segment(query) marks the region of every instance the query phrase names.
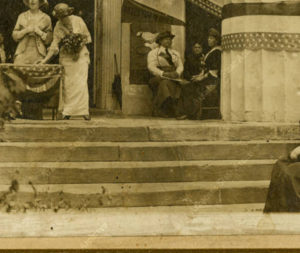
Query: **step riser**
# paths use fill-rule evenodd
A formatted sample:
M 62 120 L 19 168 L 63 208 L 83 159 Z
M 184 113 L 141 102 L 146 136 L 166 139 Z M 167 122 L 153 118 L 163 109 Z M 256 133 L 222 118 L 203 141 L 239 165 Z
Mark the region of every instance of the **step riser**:
M 247 144 L 243 143 L 210 144 L 204 143 L 199 145 L 182 145 L 166 147 L 127 147 L 121 148 L 121 152 L 120 157 L 121 161 L 166 161 L 171 160 L 175 161 L 204 160 L 238 160 L 271 159 L 277 159 L 280 157 L 287 157 L 290 151 L 300 144 L 284 143 L 263 143 L 258 144 L 252 143 Z
M 205 144 L 193 145 L 188 143 L 183 145 L 177 144 L 165 146 L 157 144 L 143 146 L 120 146 L 116 145 L 96 146 L 78 146 L 74 145 L 66 146 L 21 146 L 2 145 L 0 148 L 0 162 L 56 162 L 71 161 L 75 162 L 94 161 L 169 161 L 214 160 L 240 160 L 263 159 L 277 159 L 280 157 L 286 157 L 290 151 L 299 145 L 297 142 L 293 143 L 241 143 L 214 144 Z
M 98 127 L 93 128 L 89 127 L 88 128 L 70 127 L 46 127 L 41 128 L 37 127 L 15 127 L 7 126 L 4 132 L 0 133 L 0 138 L 5 141 L 10 142 L 72 142 L 76 141 L 87 142 L 94 142 L 111 141 L 120 142 L 135 141 L 140 142 L 145 141 L 149 141 L 148 131 L 146 127 Z
M 0 184 L 5 185 L 9 185 L 11 181 L 16 179 L 21 184 L 26 184 L 30 181 L 36 184 L 86 184 L 109 183 L 146 183 L 169 182 L 198 182 L 242 181 L 269 180 L 270 178 L 273 165 L 271 164 L 260 165 L 212 166 L 191 166 L 140 168 L 99 168 L 95 169 L 67 168 L 57 168 L 33 167 L 29 168 L 21 167 L 4 167 L 0 168 Z
M 141 141 L 203 141 L 208 140 L 212 141 L 243 140 L 300 140 L 299 125 L 277 125 L 272 126 L 246 125 L 228 125 L 224 124 L 210 125 L 200 125 L 186 126 L 181 125 L 162 127 L 132 126 L 128 127 L 124 126 L 116 127 L 95 126 L 75 127 L 69 125 L 51 126 L 32 126 L 20 125 L 22 126 L 7 125 L 5 131 L 0 134 L 0 138 L 6 141 L 19 142 L 25 141 L 29 142 L 78 141 L 98 142 L 105 141 L 128 142 L 132 141 L 136 142 Z
M 215 189 L 207 190 L 203 189 L 195 190 L 181 190 L 170 192 L 163 191 L 161 192 L 129 194 L 125 192 L 120 194 L 104 195 L 100 193 L 98 194 L 91 194 L 49 193 L 40 193 L 37 195 L 37 199 L 41 199 L 41 202 L 46 204 L 55 203 L 55 207 L 62 199 L 67 202 L 68 202 L 70 207 L 75 208 L 79 208 L 84 207 L 89 208 L 112 207 L 135 207 L 158 206 L 169 206 L 192 205 L 212 205 L 233 204 L 256 203 L 264 203 L 266 198 L 267 188 L 248 188 L 246 187 L 242 189 Z M 33 193 L 18 192 L 19 203 L 33 202 L 34 200 Z
M 249 125 L 234 125 L 219 124 L 212 126 L 206 126 L 200 124 L 196 126 L 191 126 L 153 127 L 150 128 L 150 134 L 149 134 L 151 141 L 236 141 L 263 140 L 300 140 L 300 132 L 299 125 L 275 125 L 271 126 Z

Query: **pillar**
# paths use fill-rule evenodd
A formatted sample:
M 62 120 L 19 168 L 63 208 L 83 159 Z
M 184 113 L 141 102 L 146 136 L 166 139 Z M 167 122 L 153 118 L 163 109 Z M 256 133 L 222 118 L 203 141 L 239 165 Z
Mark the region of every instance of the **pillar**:
M 275 0 L 271 2 L 267 0 L 227 0 L 223 8 L 222 37 L 222 45 L 223 49 L 222 58 L 221 103 L 222 118 L 227 121 L 277 122 L 298 122 L 300 118 L 300 15 L 300 6 L 299 2 Z
M 101 16 L 102 23 L 101 27 L 102 29 L 100 42 L 99 47 L 101 47 L 101 52 L 99 58 L 99 66 L 100 70 L 99 73 L 100 85 L 97 92 L 97 107 L 108 111 L 112 111 L 118 109 L 118 105 L 116 100 L 112 93 L 112 84 L 114 79 L 115 73 L 114 54 L 117 54 L 117 59 L 119 71 L 120 73 L 121 37 L 121 16 L 122 0 L 102 0 L 102 18 Z

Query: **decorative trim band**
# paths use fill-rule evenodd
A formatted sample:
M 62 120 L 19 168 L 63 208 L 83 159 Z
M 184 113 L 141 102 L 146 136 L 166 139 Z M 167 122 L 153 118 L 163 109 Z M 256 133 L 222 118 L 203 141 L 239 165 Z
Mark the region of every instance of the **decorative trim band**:
M 187 0 L 190 2 L 198 6 L 204 10 L 215 16 L 219 17 L 221 20 L 222 16 L 222 7 L 208 0 Z
M 272 3 L 234 3 L 228 4 L 223 6 L 222 13 L 222 15 L 223 19 L 230 18 L 238 16 L 257 15 L 267 15 L 290 16 L 299 16 L 300 14 L 300 2 L 298 1 L 282 1 L 284 2 Z
M 296 52 L 300 51 L 300 33 L 295 34 L 287 33 L 277 33 L 255 32 L 249 32 L 247 33 L 239 33 L 224 35 L 222 37 L 222 48 L 224 51 L 229 50 L 241 50 L 246 49 L 253 50 L 257 50 L 261 49 L 277 51 L 287 51 Z

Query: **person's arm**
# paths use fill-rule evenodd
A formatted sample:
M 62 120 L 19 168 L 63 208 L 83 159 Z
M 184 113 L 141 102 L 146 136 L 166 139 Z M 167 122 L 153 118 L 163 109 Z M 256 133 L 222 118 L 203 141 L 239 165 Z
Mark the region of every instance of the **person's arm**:
M 210 57 L 209 67 L 208 71 L 208 75 L 214 77 L 214 78 L 218 78 L 220 76 L 221 62 L 221 50 L 215 50 Z
M 35 62 L 37 63 L 35 64 L 45 64 L 55 55 L 56 55 L 55 51 L 53 50 L 49 50 L 46 56 L 43 60 Z
M 92 42 L 91 36 L 86 24 L 82 18 L 80 17 L 79 17 L 80 19 L 82 34 L 86 36 L 86 39 L 85 44 L 88 44 Z
M 299 146 L 293 150 L 290 154 L 290 158 L 294 161 L 296 161 L 300 159 L 300 146 Z
M 60 40 L 59 32 L 57 27 L 55 27 L 53 35 L 53 40 L 50 46 L 47 54 L 43 60 L 40 60 L 35 63 L 36 64 L 46 64 L 53 56 L 58 54 L 59 52 L 59 43 L 61 39 Z
M 161 70 L 157 67 L 158 65 L 157 58 L 157 54 L 156 56 L 155 51 L 151 51 L 148 53 L 147 60 L 147 66 L 149 71 L 155 76 L 162 77 L 164 73 L 165 72 Z
M 34 31 L 43 41 L 46 45 L 47 45 L 51 44 L 53 37 L 52 29 L 52 25 L 51 20 L 49 16 L 45 16 L 43 21 L 46 22 L 45 28 L 42 30 L 37 26 L 34 27 Z
M 21 25 L 22 17 L 23 19 L 22 15 L 20 15 L 17 20 L 17 22 L 13 31 L 12 36 L 15 41 L 18 42 L 23 39 L 25 35 L 29 33 L 34 32 L 34 27 L 30 26 L 26 28 Z
M 0 60 L 1 63 L 5 63 L 6 61 L 6 55 L 3 43 L 0 47 L 0 54 L 1 62 Z
M 176 72 L 178 75 L 179 78 L 182 74 L 184 70 L 184 68 L 181 58 L 180 54 L 177 52 L 176 51 L 177 58 L 178 56 L 177 65 Z

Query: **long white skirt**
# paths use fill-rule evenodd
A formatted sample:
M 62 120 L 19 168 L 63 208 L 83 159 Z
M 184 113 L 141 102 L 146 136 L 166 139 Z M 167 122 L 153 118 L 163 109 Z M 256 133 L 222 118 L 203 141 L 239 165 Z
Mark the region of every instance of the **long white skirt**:
M 64 67 L 65 71 L 64 80 L 64 84 L 62 90 L 62 111 L 63 115 L 76 116 L 80 116 L 89 115 L 89 104 L 88 83 L 87 85 L 88 77 L 88 69 L 90 61 L 88 52 L 85 47 L 81 52 L 78 60 L 74 61 L 71 57 L 62 55 L 60 58 L 60 62 Z

